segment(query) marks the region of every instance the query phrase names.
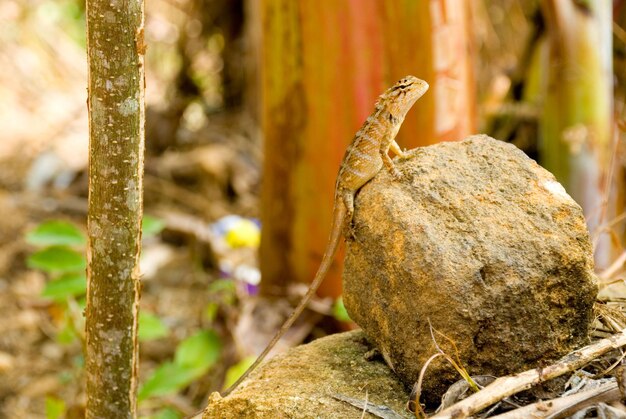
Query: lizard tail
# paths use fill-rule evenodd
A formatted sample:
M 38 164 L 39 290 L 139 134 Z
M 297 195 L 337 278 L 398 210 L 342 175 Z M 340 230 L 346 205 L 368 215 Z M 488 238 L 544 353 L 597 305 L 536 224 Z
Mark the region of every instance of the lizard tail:
M 335 199 L 335 203 L 333 213 L 333 223 L 328 243 L 318 270 L 306 293 L 292 313 L 274 336 L 270 342 L 249 368 L 238 378 L 236 382 L 226 389 L 223 395 L 224 397 L 231 393 L 265 358 L 270 351 L 292 325 L 304 310 L 308 303 L 319 287 L 331 266 L 343 234 L 344 223 L 346 216 L 346 207 L 341 199 Z

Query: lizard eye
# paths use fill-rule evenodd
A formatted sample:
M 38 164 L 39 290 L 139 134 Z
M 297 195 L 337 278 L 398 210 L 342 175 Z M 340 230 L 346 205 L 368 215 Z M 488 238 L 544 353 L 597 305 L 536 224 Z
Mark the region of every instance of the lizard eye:
M 401 90 L 403 91 L 411 87 L 413 84 L 412 82 L 407 80 L 403 79 L 395 86 L 393 90 Z

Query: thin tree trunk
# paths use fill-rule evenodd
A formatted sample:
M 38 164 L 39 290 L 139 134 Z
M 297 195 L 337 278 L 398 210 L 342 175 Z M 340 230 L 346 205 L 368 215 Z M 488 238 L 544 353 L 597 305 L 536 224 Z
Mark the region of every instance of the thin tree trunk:
M 139 255 L 140 251 L 143 183 L 144 139 L 144 79 L 143 56 L 145 49 L 143 38 L 144 7 L 142 0 L 87 0 L 87 19 L 89 76 L 88 102 L 90 127 L 88 242 L 88 283 L 86 317 L 86 342 L 87 418 L 136 418 L 137 357 L 137 321 L 139 294 Z

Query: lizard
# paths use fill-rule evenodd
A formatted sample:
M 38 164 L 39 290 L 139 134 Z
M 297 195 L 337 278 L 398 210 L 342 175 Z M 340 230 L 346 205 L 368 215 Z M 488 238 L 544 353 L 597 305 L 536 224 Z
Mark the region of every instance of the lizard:
M 336 179 L 331 233 L 318 270 L 306 293 L 292 313 L 262 352 L 248 369 L 224 393 L 225 397 L 242 382 L 263 360 L 299 316 L 324 279 L 332 263 L 342 237 L 351 235 L 351 228 L 354 209 L 354 199 L 357 191 L 376 175 L 385 166 L 395 180 L 401 179 L 401 174 L 394 164 L 388 153 L 390 149 L 398 156 L 403 157 L 404 153 L 394 139 L 407 113 L 416 101 L 428 90 L 429 86 L 426 82 L 413 76 L 406 76 L 383 93 L 377 100 L 374 111 L 366 120 L 354 137 L 345 153 Z

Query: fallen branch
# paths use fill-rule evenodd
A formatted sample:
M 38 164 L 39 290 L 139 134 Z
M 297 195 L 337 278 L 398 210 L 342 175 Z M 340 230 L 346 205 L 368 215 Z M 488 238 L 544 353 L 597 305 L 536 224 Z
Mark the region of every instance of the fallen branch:
M 545 401 L 535 403 L 492 417 L 492 419 L 513 419 L 525 417 L 533 418 L 538 417 L 546 419 L 555 419 L 568 417 L 580 410 L 599 403 L 609 403 L 620 399 L 621 395 L 618 386 L 616 382 L 610 382 L 596 388 L 567 396 Z
M 626 345 L 626 328 L 609 338 L 601 340 L 593 344 L 570 353 L 556 363 L 545 368 L 539 368 L 527 371 L 514 375 L 497 378 L 494 382 L 482 390 L 431 417 L 440 419 L 447 418 L 466 418 L 503 399 L 524 390 L 528 389 L 537 384 L 544 382 L 580 368 L 601 355 L 611 350 Z

